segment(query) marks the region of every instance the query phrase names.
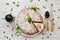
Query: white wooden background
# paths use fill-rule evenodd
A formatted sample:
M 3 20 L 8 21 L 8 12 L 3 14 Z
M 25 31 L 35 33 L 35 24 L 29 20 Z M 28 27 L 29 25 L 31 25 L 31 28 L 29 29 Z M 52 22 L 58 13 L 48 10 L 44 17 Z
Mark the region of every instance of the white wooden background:
M 60 0 L 46 0 L 48 1 L 44 0 L 39 0 L 41 1 L 36 0 L 30 1 L 32 0 L 0 0 L 0 40 L 60 40 Z M 32 5 L 38 5 L 36 6 L 40 7 L 41 14 L 42 12 L 44 15 L 45 11 L 49 11 L 50 13 L 51 9 L 50 11 L 51 6 L 51 2 L 53 5 L 53 11 L 54 17 L 53 15 L 54 23 L 54 31 L 52 32 L 49 31 L 49 32 L 44 31 L 44 33 L 43 31 L 44 35 L 41 34 L 31 38 L 29 38 L 19 35 L 21 34 L 15 35 L 14 36 L 15 32 L 15 20 L 11 23 L 6 22 L 4 18 L 6 17 L 4 16 L 11 13 L 15 18 L 16 16 L 20 10 L 26 7 L 28 7 Z M 18 7 L 16 6 L 18 3 L 19 6 Z M 46 9 L 43 7 L 44 5 L 46 8 Z M 15 3 L 14 4 L 14 2 L 15 2 Z

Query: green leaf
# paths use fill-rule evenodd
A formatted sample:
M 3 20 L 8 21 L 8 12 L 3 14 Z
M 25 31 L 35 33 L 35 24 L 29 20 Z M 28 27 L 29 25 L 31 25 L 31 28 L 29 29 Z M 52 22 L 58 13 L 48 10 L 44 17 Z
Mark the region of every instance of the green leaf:
M 17 9 L 19 6 L 19 4 L 16 4 Z
M 18 25 L 16 25 L 16 31 L 15 35 L 19 33 L 21 33 L 20 29 Z
M 16 29 L 18 31 L 20 29 L 17 24 Z
M 39 9 L 36 5 L 34 6 L 33 6 L 29 9 L 37 10 L 35 9 Z
M 18 31 L 14 34 L 17 35 L 19 32 Z
M 31 20 L 31 18 L 29 14 L 27 17 L 28 22 L 32 21 Z

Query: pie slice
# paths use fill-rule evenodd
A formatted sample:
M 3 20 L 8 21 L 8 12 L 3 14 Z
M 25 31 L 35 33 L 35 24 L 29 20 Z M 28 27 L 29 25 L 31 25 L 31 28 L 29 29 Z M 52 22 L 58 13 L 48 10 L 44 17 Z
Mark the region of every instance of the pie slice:
M 43 23 L 34 23 L 34 24 L 38 30 L 38 32 L 40 32 L 41 33 L 44 29 L 45 28 Z

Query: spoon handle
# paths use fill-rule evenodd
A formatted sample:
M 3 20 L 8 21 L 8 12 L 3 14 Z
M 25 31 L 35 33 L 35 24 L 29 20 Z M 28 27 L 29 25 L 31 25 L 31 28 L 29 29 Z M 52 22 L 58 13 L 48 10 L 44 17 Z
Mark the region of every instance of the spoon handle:
M 49 31 L 48 23 L 48 19 L 46 20 L 47 22 L 45 23 L 46 31 Z
M 53 23 L 54 23 L 53 20 L 49 20 L 51 21 L 50 27 L 51 26 L 50 30 L 53 31 L 54 28 Z

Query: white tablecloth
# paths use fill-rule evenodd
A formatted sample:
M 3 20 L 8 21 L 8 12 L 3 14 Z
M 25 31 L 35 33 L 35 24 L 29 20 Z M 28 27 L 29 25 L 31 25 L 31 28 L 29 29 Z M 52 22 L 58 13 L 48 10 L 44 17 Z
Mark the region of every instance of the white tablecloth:
M 28 0 L 0 0 L 0 40 L 60 40 L 60 0 L 32 0 L 34 1 Z M 15 17 L 16 17 L 19 11 L 25 8 L 27 8 L 32 5 L 36 5 L 40 8 L 40 12 L 44 14 L 46 12 L 44 11 L 49 11 L 50 13 L 51 9 L 50 11 L 51 6 L 51 2 L 53 5 L 53 11 L 54 17 L 53 15 L 54 23 L 54 31 L 52 33 L 51 31 L 47 32 L 45 31 L 39 35 L 35 36 L 36 37 L 29 38 L 19 35 L 21 34 L 15 35 L 14 36 L 15 32 L 15 18 L 14 21 L 11 23 L 6 22 L 6 20 L 4 19 L 7 14 L 11 14 Z M 45 9 L 45 7 L 46 7 L 46 8 Z

